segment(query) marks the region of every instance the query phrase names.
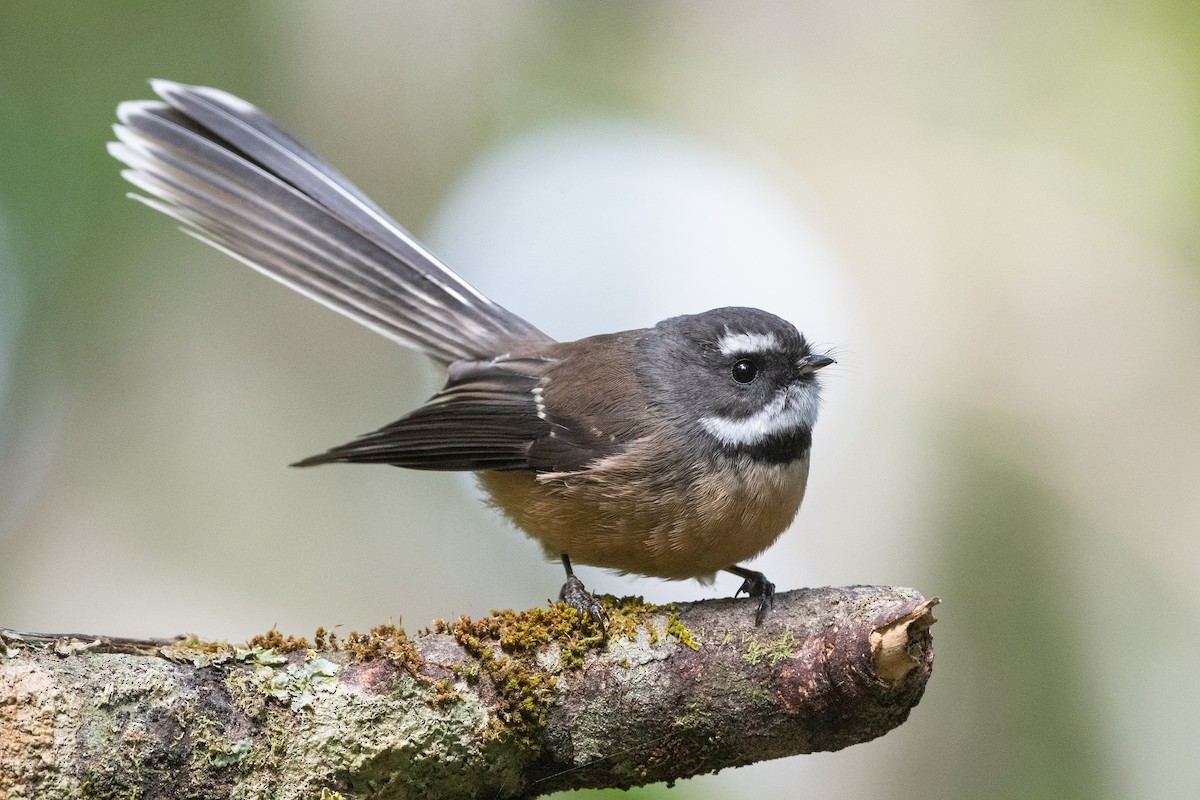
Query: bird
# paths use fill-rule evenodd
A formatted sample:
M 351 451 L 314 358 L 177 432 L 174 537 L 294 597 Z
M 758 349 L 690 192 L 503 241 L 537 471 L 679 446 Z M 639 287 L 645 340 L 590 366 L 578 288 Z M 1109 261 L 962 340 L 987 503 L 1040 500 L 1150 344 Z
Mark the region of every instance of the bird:
M 736 592 L 757 600 L 753 621 L 761 626 L 774 601 L 775 587 L 764 574 L 741 565 L 772 545 L 798 514 L 807 483 L 813 430 L 820 406 L 819 371 L 836 361 L 816 348 L 792 323 L 758 308 L 726 307 L 668 318 L 650 327 L 560 342 L 482 294 L 447 266 L 348 180 L 255 106 L 222 90 L 157 79 L 149 82 L 158 99 L 119 102 L 109 152 L 126 166 L 120 174 L 136 189 L 128 196 L 179 221 L 184 232 L 446 368 L 446 385 L 423 404 L 396 421 L 294 464 L 304 467 L 335 462 L 384 464 L 413 469 L 474 472 L 491 505 L 562 564 L 566 575 L 559 599 L 604 626 L 602 606 L 574 573 L 573 563 L 665 579 L 710 581 L 723 570 L 743 579 Z

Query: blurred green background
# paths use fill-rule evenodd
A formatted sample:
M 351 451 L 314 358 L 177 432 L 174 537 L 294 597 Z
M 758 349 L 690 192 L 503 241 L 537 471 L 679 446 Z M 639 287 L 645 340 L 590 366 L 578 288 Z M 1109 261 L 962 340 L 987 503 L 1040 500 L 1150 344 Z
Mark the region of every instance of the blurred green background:
M 169 221 L 126 200 L 117 165 L 103 150 L 117 101 L 150 96 L 149 76 L 220 87 L 265 107 L 494 298 L 561 337 L 633 326 L 728 301 L 785 310 L 812 337 L 837 347 L 806 505 L 794 530 L 756 563 L 781 585 L 887 582 L 942 596 L 934 678 L 909 723 L 880 740 L 833 754 L 794 758 L 618 796 L 1188 798 L 1198 791 L 1200 572 L 1200 17 L 1193 2 L 1043 3 L 58 3 L 8 2 L 0 6 L 0 626 L 39 630 L 244 638 L 276 624 L 291 634 L 337 624 L 361 628 L 393 617 L 419 628 L 433 617 L 542 604 L 562 580 L 557 567 L 477 504 L 467 479 L 366 468 L 288 470 L 283 465 L 397 418 L 437 388 L 437 373 L 418 358 L 176 233 Z M 663 600 L 719 596 L 735 589 L 623 578 L 582 570 L 591 587 Z

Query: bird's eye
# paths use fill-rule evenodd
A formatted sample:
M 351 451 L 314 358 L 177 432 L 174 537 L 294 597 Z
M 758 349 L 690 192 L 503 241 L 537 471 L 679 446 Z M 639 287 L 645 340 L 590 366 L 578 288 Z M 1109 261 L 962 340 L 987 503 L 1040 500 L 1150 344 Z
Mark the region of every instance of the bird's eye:
M 735 381 L 742 383 L 749 383 L 756 377 L 758 370 L 757 366 L 752 360 L 743 358 L 737 361 L 732 368 L 732 375 Z

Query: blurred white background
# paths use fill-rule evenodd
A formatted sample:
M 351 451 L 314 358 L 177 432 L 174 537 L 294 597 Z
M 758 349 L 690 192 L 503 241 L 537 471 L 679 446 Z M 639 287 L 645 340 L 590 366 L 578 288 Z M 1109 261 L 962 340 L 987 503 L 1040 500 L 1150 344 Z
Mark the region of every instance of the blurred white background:
M 780 586 L 889 582 L 942 596 L 934 678 L 910 721 L 881 740 L 833 754 L 788 759 L 631 794 L 697 797 L 1193 797 L 1200 786 L 1196 736 L 1200 556 L 1200 12 L 1178 3 L 514 3 L 6 4 L 0 15 L 0 625 L 21 629 L 242 639 L 273 626 L 302 635 L 321 625 L 361 629 L 393 617 L 416 629 L 434 618 L 542 604 L 561 584 L 561 569 L 477 502 L 469 479 L 353 465 L 294 471 L 284 465 L 400 417 L 439 387 L 438 372 L 421 359 L 175 232 L 170 221 L 125 200 L 117 165 L 103 151 L 118 100 L 149 96 L 148 77 L 218 86 L 257 103 L 340 169 L 485 293 L 561 339 L 651 324 L 666 316 L 730 304 L 763 306 L 834 349 L 806 503 L 794 528 L 755 563 Z M 596 590 L 678 600 L 731 594 L 732 577 L 710 588 L 614 576 L 583 567 L 583 580 Z

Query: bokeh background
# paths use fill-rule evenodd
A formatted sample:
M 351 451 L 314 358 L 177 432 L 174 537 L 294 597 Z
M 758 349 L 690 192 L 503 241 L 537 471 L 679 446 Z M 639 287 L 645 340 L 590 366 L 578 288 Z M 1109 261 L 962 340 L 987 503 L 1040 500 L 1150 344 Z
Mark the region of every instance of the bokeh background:
M 745 303 L 783 314 L 834 351 L 806 506 L 793 530 L 755 563 L 782 587 L 850 583 L 906 584 L 940 597 L 935 676 L 909 723 L 877 742 L 622 794 L 637 797 L 1188 798 L 1200 789 L 1200 644 L 1200 14 L 1188 0 L 1139 2 L 591 3 L 4 3 L 0 8 L 0 625 L 21 629 L 242 639 L 276 625 L 290 634 L 338 624 L 359 629 L 394 617 L 418 628 L 433 618 L 544 603 L 562 581 L 559 568 L 478 504 L 469 478 L 354 466 L 291 471 L 284 465 L 399 417 L 438 387 L 438 373 L 419 358 L 177 233 L 169 220 L 131 202 L 104 145 L 118 100 L 150 96 L 148 76 L 218 86 L 257 102 L 325 156 L 486 293 L 560 338 L 645 325 L 672 314 Z M 737 581 L 671 584 L 580 569 L 593 589 L 669 601 L 728 595 Z

